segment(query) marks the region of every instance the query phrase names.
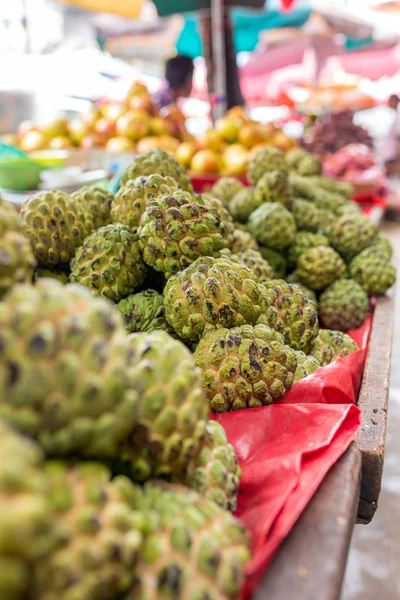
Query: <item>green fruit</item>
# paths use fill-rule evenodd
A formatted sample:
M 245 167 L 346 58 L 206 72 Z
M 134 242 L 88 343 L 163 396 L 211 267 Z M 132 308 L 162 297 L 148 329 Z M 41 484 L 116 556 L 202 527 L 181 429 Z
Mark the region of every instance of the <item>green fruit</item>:
M 295 383 L 307 377 L 318 369 L 319 369 L 321 365 L 315 357 L 306 354 L 300 351 L 296 351 L 295 354 L 297 362 L 297 366 L 294 377 L 294 383 Z
M 360 205 L 355 202 L 346 202 L 348 203 L 344 204 L 338 208 L 335 212 L 336 216 L 339 217 L 346 215 L 355 215 L 357 216 L 362 214 L 362 210 L 360 206 Z
M 216 256 L 221 249 L 226 246 L 221 226 L 221 219 L 217 209 L 207 206 L 201 197 L 188 194 L 177 193 L 149 200 L 140 221 L 139 237 L 144 259 L 146 263 L 157 271 L 164 272 L 167 278 L 188 266 L 201 256 Z
M 366 217 L 362 215 L 354 215 L 348 214 L 340 217 L 332 227 L 329 233 L 329 241 L 332 247 L 348 262 L 363 250 L 372 245 L 378 233 L 375 225 Z
M 125 185 L 130 180 L 134 180 L 142 176 L 148 176 L 156 174 L 166 177 L 171 177 L 179 187 L 188 192 L 192 192 L 192 185 L 190 179 L 185 170 L 179 163 L 175 157 L 162 150 L 157 149 L 148 152 L 135 158 L 132 164 L 127 167 L 122 179 L 121 185 Z
M 83 287 L 69 284 L 64 286 L 52 279 L 41 279 L 34 285 L 16 285 L 4 298 L 0 306 L 0 417 L 25 434 L 36 439 L 47 453 L 54 456 L 78 456 L 99 457 L 115 455 L 120 441 L 126 438 L 133 425 L 136 396 L 129 388 L 129 345 L 122 322 L 118 314 L 106 300 L 94 297 Z
M 318 291 L 322 290 L 327 287 L 335 281 L 346 276 L 347 272 L 346 265 L 338 253 L 330 247 L 321 246 L 317 246 L 306 249 L 299 257 L 297 264 L 297 274 L 301 281 L 308 287 L 313 290 Z
M 295 268 L 299 258 L 307 249 L 319 246 L 329 246 L 329 242 L 327 237 L 321 234 L 302 231 L 298 231 L 295 236 L 293 242 L 288 251 L 287 258 L 288 266 L 291 268 Z
M 267 203 L 262 205 L 252 213 L 249 219 L 248 224 L 249 231 L 255 238 L 259 244 L 277 250 L 283 250 L 292 244 L 296 233 L 296 227 L 293 215 L 282 205 L 278 203 Z
M 353 197 L 354 193 L 354 188 L 352 184 L 347 182 L 338 180 L 331 177 L 325 176 L 314 176 L 311 181 L 318 187 L 334 193 L 341 194 L 345 198 L 349 200 Z
M 297 229 L 300 230 L 316 233 L 320 227 L 321 215 L 321 211 L 311 202 L 297 198 L 293 200 L 292 207 L 292 211 L 296 224 Z
M 289 151 L 286 155 L 286 159 L 289 169 L 296 172 L 298 165 L 311 154 L 303 148 L 299 147 L 295 147 Z
M 337 223 L 338 218 L 339 217 L 329 210 L 320 210 L 320 224 L 318 233 L 328 237 L 333 226 Z
M 133 410 L 135 422 L 126 441 L 121 447 L 120 456 L 123 465 L 130 476 L 137 481 L 144 481 L 152 477 L 177 477 L 181 482 L 184 477 L 190 461 L 198 454 L 204 437 L 208 409 L 201 385 L 201 371 L 195 367 L 194 360 L 189 350 L 180 342 L 175 340 L 164 331 L 156 331 L 151 333 L 132 334 L 129 339 L 131 353 L 130 366 L 130 387 L 137 392 L 137 401 Z
M 4 208 L 5 202 L 0 205 L 0 298 L 15 284 L 20 283 L 31 282 L 36 263 L 29 240 L 20 232 L 21 228 L 18 222 L 17 214 L 13 208 Z
M 325 330 L 320 330 L 318 337 L 314 343 L 311 353 L 320 363 L 322 367 L 341 358 L 359 349 L 356 343 L 346 334 L 339 331 Z
M 273 278 L 273 272 L 267 261 L 263 259 L 260 253 L 256 250 L 249 249 L 234 255 L 229 250 L 225 250 L 221 251 L 221 257 L 236 263 L 242 264 L 250 269 L 256 277 L 258 282 L 261 283 L 268 281 Z
M 230 214 L 227 206 L 223 204 L 223 202 L 217 198 L 209 194 L 195 195 L 196 201 L 217 210 L 221 220 L 221 231 L 223 236 L 225 240 L 225 244 L 228 248 L 232 245 L 233 237 L 235 226 L 232 218 Z
M 61 191 L 54 190 L 39 193 L 27 199 L 23 204 L 20 213 L 24 231 L 30 242 L 39 265 L 52 267 L 61 263 L 68 263 L 74 255 L 77 248 L 82 245 L 83 241 L 93 228 L 93 219 L 85 210 L 83 206 Z
M 285 279 L 288 283 L 295 284 L 299 287 L 308 299 L 315 304 L 316 307 L 318 307 L 318 301 L 316 293 L 303 284 L 302 284 L 297 275 L 296 271 L 295 271 L 285 278 Z
M 213 186 L 210 193 L 221 201 L 226 205 L 228 205 L 237 193 L 244 189 L 244 185 L 235 177 L 221 177 Z
M 250 558 L 249 538 L 242 524 L 229 513 L 194 491 L 182 486 L 173 485 L 161 482 L 155 482 L 144 485 L 141 499 L 137 503 L 136 509 L 143 514 L 146 525 L 146 537 L 135 573 L 135 580 L 131 593 L 125 600 L 141 599 L 152 600 L 197 600 L 201 599 L 216 600 L 225 600 L 237 598 L 244 580 L 244 569 Z
M 7 231 L 13 231 L 22 232 L 22 226 L 15 205 L 9 202 L 4 200 L 0 196 L 0 211 L 1 215 L 0 224 L 0 235 L 4 235 Z
M 396 269 L 391 263 L 386 251 L 376 247 L 372 247 L 364 250 L 353 259 L 349 266 L 350 276 L 357 281 L 366 292 L 370 295 L 382 295 L 393 286 L 396 280 Z
M 330 211 L 336 213 L 347 201 L 339 194 L 333 192 L 329 192 L 323 189 L 319 188 L 314 188 L 313 195 L 311 199 L 316 207 L 323 211 Z
M 262 201 L 258 198 L 252 188 L 244 188 L 235 194 L 229 204 L 229 210 L 233 219 L 241 223 L 246 223 L 252 212 L 261 205 Z
M 255 198 L 259 205 L 263 203 L 282 203 L 286 208 L 290 208 L 292 204 L 292 198 L 287 175 L 285 172 L 275 171 L 269 171 L 264 174 L 257 182 L 254 192 Z
M 316 187 L 314 182 L 310 178 L 299 175 L 296 173 L 290 173 L 288 178 L 289 180 L 289 184 L 292 190 L 293 197 L 302 198 L 312 201 L 314 200 L 315 193 Z
M 132 509 L 131 504 L 135 496 L 135 485 L 121 476 L 110 482 L 110 474 L 106 467 L 98 463 L 82 463 L 72 467 L 57 461 L 46 463 L 45 472 L 48 502 L 64 529 L 64 539 L 48 558 L 40 563 L 34 571 L 34 596 L 43 600 L 68 600 L 73 597 L 82 600 L 110 600 L 128 591 L 132 585 L 135 568 L 142 544 L 142 535 L 139 530 L 142 523 L 140 515 Z
M 225 327 L 229 328 L 246 324 L 255 324 L 260 314 L 260 305 L 261 295 L 256 280 L 256 276 L 247 268 L 227 260 L 204 257 L 197 260 L 191 266 L 172 277 L 167 282 L 164 294 L 167 320 L 181 338 L 197 342 L 205 331 Z
M 298 163 L 296 167 L 297 174 L 304 176 L 308 176 L 319 175 L 322 170 L 322 164 L 320 160 L 315 156 L 307 152 L 307 156 L 304 156 Z
M 285 154 L 276 148 L 270 147 L 262 148 L 255 153 L 250 160 L 248 166 L 247 177 L 252 185 L 256 185 L 257 183 L 266 172 L 275 171 L 280 171 L 286 173 L 288 172 L 288 165 L 286 161 Z
M 369 311 L 369 302 L 368 295 L 358 283 L 353 280 L 341 280 L 334 283 L 330 286 L 321 294 L 319 302 L 319 313 L 321 321 L 326 328 L 335 330 L 346 331 L 360 327 L 364 323 Z
M 110 223 L 111 219 L 110 214 L 112 201 L 114 197 L 113 194 L 102 188 L 94 186 L 84 186 L 70 196 L 81 204 L 85 212 L 91 216 L 93 220 L 94 229 L 97 229 Z
M 142 213 L 143 213 L 149 199 L 175 191 L 179 188 L 171 177 L 163 177 L 160 175 L 155 174 L 153 175 L 139 177 L 134 180 L 128 180 L 124 186 L 119 189 L 113 201 L 111 211 L 111 218 L 114 223 L 120 223 L 130 228 L 138 227 Z
M 54 516 L 50 513 L 43 470 L 42 455 L 36 444 L 18 434 L 0 420 L 0 434 L 1 438 L 0 451 L 0 596 L 2 600 L 24 600 L 30 596 L 31 588 L 31 572 L 39 560 L 47 560 L 48 555 L 59 542 L 59 532 Z
M 263 258 L 266 260 L 273 270 L 274 279 L 275 278 L 281 279 L 285 277 L 287 268 L 287 262 L 285 257 L 281 254 L 269 248 L 266 248 L 260 245 L 258 249 Z
M 66 285 L 69 281 L 69 276 L 67 272 L 59 270 L 50 269 L 42 268 L 37 268 L 34 274 L 34 279 L 35 281 L 41 278 L 50 278 L 58 280 L 61 284 Z
M 131 230 L 120 224 L 112 224 L 95 231 L 86 238 L 83 244 L 78 250 L 75 257 L 71 262 L 71 282 L 80 284 L 88 288 L 95 295 L 100 295 L 114 301 L 118 301 L 140 287 L 144 280 L 147 269 L 140 252 L 138 236 L 135 230 Z
M 318 334 L 318 319 L 315 305 L 308 299 L 299 287 L 294 284 L 289 284 L 282 280 L 273 280 L 259 286 L 262 293 L 261 310 L 261 314 L 258 322 L 267 325 L 284 336 L 284 343 L 296 350 L 301 350 L 308 353 L 312 343 Z
M 235 228 L 233 232 L 232 242 L 230 248 L 233 253 L 239 253 L 251 249 L 258 250 L 258 245 L 256 241 L 252 235 L 247 231 Z
M 266 325 L 260 324 L 254 327 L 247 325 L 230 329 L 220 329 L 208 333 L 200 340 L 195 353 L 196 364 L 203 369 L 203 386 L 210 404 L 210 408 L 218 412 L 223 412 L 258 406 L 267 405 L 280 398 L 291 388 L 297 364 L 293 350 L 285 345 L 282 337 Z
M 391 242 L 387 236 L 386 236 L 382 233 L 378 233 L 373 244 L 373 248 L 378 248 L 381 252 L 386 254 L 389 259 L 392 258 L 394 250 Z
M 150 332 L 161 329 L 169 332 L 170 328 L 166 321 L 165 316 L 164 299 L 162 295 L 153 290 L 149 289 L 139 293 L 130 295 L 119 302 L 117 307 L 122 315 L 126 329 L 129 333 L 144 332 Z
M 228 443 L 225 431 L 218 422 L 211 420 L 207 422 L 205 436 L 198 454 L 190 463 L 186 474 L 185 483 L 197 491 L 204 497 L 214 502 L 226 510 L 235 511 L 237 507 L 237 498 L 241 474 L 234 447 Z

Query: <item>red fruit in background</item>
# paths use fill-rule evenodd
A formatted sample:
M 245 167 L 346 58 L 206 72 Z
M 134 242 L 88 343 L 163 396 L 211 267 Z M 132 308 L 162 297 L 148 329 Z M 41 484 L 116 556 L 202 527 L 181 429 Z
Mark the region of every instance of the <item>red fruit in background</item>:
M 111 137 L 115 135 L 115 131 L 116 127 L 115 123 L 104 117 L 96 121 L 94 128 L 95 133 L 97 133 L 107 140 Z
M 130 100 L 129 105 L 132 110 L 143 111 L 151 116 L 155 114 L 155 108 L 151 99 L 149 96 L 133 96 Z

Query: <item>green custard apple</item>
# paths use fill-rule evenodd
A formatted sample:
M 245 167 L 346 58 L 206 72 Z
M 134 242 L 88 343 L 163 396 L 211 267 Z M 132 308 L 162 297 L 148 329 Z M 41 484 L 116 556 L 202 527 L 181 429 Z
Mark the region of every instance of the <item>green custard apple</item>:
M 319 246 L 309 248 L 300 255 L 298 259 L 296 272 L 301 281 L 308 287 L 315 291 L 321 291 L 337 280 L 345 277 L 347 273 L 346 265 L 343 260 L 337 252 L 329 247 L 319 245 Z
M 356 281 L 350 279 L 337 281 L 327 288 L 321 295 L 319 301 L 319 315 L 322 322 L 326 328 L 335 330 L 346 331 L 360 327 L 364 323 L 369 311 L 369 302 L 368 295 Z
M 276 250 L 283 250 L 288 247 L 293 243 L 296 232 L 296 226 L 294 217 L 282 204 L 276 203 L 264 203 L 251 214 L 248 223 L 249 232 L 253 235 L 257 242 L 263 246 Z

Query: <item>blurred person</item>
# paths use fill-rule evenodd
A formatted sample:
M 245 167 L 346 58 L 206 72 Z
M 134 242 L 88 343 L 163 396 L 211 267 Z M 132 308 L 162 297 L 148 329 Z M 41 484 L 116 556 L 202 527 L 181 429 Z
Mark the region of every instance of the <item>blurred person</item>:
M 392 114 L 392 123 L 385 140 L 384 147 L 384 161 L 388 176 L 389 175 L 394 175 L 398 173 L 399 169 L 399 145 L 400 123 L 400 117 L 398 108 L 400 103 L 399 97 L 395 94 L 394 94 L 389 97 L 388 106 L 391 110 Z
M 194 67 L 193 61 L 190 57 L 183 55 L 178 55 L 166 61 L 165 74 L 166 86 L 154 94 L 152 99 L 155 105 L 160 108 L 173 104 L 180 98 L 188 98 L 192 92 Z

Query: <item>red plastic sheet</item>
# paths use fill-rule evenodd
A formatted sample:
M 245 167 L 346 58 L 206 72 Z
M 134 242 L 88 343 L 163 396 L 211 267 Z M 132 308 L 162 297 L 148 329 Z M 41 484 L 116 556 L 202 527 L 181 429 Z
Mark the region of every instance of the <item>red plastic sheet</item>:
M 252 558 L 247 568 L 245 584 L 242 591 L 242 599 L 248 599 L 256 588 L 279 545 L 288 534 L 329 470 L 354 439 L 360 423 L 360 413 L 355 405 L 363 373 L 372 320 L 371 314 L 362 327 L 349 333 L 359 346 L 360 350 L 318 370 L 305 379 L 296 383 L 280 402 L 269 406 L 212 415 L 225 429 L 229 441 L 234 445 L 243 472 L 239 493 L 237 515 L 252 533 Z

